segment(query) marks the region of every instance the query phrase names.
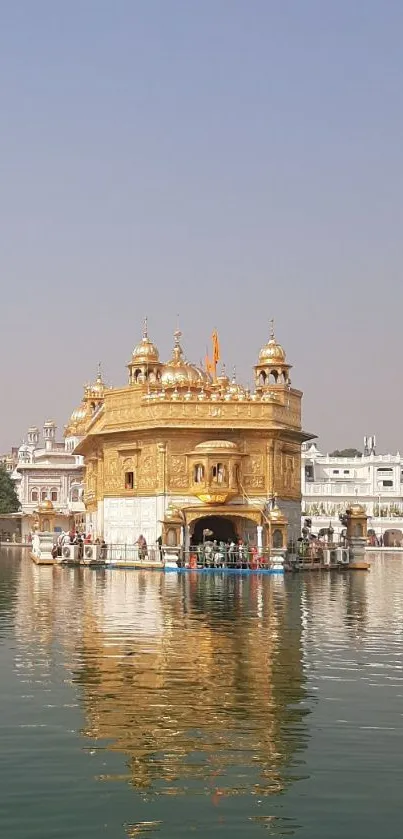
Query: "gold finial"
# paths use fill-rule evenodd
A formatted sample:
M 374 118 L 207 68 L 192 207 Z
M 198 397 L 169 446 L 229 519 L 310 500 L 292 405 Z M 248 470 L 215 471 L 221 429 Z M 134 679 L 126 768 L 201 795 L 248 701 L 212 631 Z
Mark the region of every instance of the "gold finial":
M 101 362 L 98 362 L 97 376 L 97 380 L 100 381 L 102 378 L 102 367 Z
M 147 340 L 148 338 L 148 320 L 147 316 L 145 316 L 143 324 L 143 340 Z
M 235 383 L 236 381 L 236 367 L 234 364 L 233 371 L 232 382 Z
M 180 338 L 182 337 L 182 333 L 179 328 L 177 328 L 174 333 L 175 348 L 180 346 Z
M 273 317 L 269 322 L 270 326 L 270 340 L 275 340 L 274 321 Z

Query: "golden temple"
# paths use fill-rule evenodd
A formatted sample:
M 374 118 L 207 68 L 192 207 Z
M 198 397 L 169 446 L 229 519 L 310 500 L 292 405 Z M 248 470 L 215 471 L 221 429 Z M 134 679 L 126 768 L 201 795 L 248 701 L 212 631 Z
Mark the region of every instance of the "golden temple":
M 280 538 L 296 538 L 300 533 L 300 487 L 301 443 L 314 437 L 302 430 L 301 417 L 302 392 L 291 385 L 289 364 L 284 349 L 277 341 L 272 326 L 268 341 L 261 347 L 254 369 L 254 390 L 245 389 L 234 377 L 228 377 L 224 368 L 217 374 L 216 365 L 220 352 L 216 336 L 212 361 L 205 370 L 187 361 L 182 347 L 180 331 L 176 329 L 171 359 L 162 363 L 156 344 L 150 339 L 146 320 L 142 338 L 134 349 L 128 367 L 128 382 L 125 387 L 106 388 L 100 373 L 95 383 L 85 389 L 82 405 L 73 413 L 65 433 L 75 450 L 85 458 L 85 498 L 88 531 L 112 544 L 134 544 L 141 534 L 152 547 L 159 540 L 166 545 L 187 547 L 202 538 L 203 531 L 210 529 L 217 540 L 242 539 L 261 548 L 268 547 L 276 532 L 277 546 Z

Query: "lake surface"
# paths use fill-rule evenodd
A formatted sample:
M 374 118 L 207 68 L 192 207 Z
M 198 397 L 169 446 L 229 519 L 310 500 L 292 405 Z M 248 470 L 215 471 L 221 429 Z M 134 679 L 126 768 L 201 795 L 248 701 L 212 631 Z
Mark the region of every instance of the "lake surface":
M 232 576 L 40 568 L 11 548 L 0 552 L 0 835 L 6 839 L 95 839 L 207 837 L 211 839 L 294 836 L 300 839 L 401 839 L 403 808 L 403 561 L 400 557 L 373 558 L 371 573 L 290 575 L 285 577 Z

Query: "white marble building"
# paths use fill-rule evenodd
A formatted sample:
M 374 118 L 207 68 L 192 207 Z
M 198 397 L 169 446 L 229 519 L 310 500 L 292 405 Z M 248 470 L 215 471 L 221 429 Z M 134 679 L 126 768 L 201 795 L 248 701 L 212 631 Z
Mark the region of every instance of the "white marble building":
M 301 482 L 303 519 L 307 517 L 311 518 L 314 533 L 323 527 L 328 527 L 330 521 L 337 536 L 342 528 L 339 517 L 351 503 L 358 502 L 364 507 L 369 517 L 368 527 L 378 536 L 384 537 L 388 530 L 400 531 L 403 535 L 403 458 L 398 451 L 396 454 L 376 454 L 374 445 L 364 448 L 364 454 L 360 457 L 335 457 L 321 453 L 314 443 L 302 445 Z
M 22 512 L 22 522 L 21 533 L 23 541 L 31 531 L 34 513 L 44 501 L 51 500 L 56 514 L 55 530 L 67 530 L 80 520 L 84 521 L 85 509 L 83 501 L 83 457 L 71 453 L 69 438 L 62 442 L 56 441 L 56 427 L 55 422 L 49 421 L 44 423 L 41 441 L 38 427 L 32 427 L 28 430 L 27 439 L 18 449 L 17 463 L 12 476 L 15 481 Z

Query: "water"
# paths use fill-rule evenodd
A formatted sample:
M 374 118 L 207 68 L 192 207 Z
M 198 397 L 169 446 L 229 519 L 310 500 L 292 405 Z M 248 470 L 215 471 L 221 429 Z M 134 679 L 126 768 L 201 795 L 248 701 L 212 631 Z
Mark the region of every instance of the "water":
M 96 839 L 207 837 L 211 839 L 293 836 L 303 839 L 396 838 L 401 836 L 403 761 L 403 559 L 376 557 L 371 572 L 346 575 L 296 575 L 285 578 L 163 574 L 149 572 L 38 568 L 12 548 L 0 554 L 0 835 L 12 839 Z

